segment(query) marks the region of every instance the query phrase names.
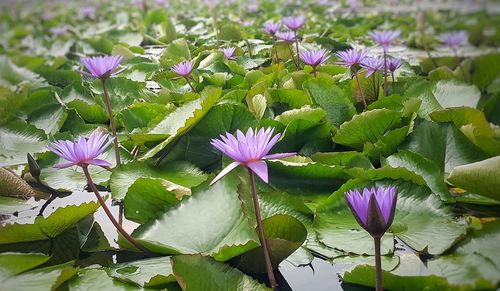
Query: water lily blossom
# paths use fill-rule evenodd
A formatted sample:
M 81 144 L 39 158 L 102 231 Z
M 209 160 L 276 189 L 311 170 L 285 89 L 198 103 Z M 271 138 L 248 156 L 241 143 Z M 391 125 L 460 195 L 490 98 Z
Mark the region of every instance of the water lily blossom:
M 254 133 L 253 129 L 249 128 L 245 134 L 238 129 L 235 136 L 229 133 L 225 135 L 220 135 L 220 139 L 212 139 L 211 143 L 214 147 L 234 160 L 234 161 L 223 169 L 214 179 L 210 184 L 213 184 L 239 165 L 243 165 L 247 167 L 263 180 L 266 183 L 268 183 L 268 169 L 265 160 L 277 159 L 295 155 L 297 153 L 291 153 L 267 154 L 278 141 L 281 136 L 280 132 L 273 136 L 274 128 L 262 128 Z
M 316 75 L 316 68 L 327 60 L 328 58 L 326 49 L 319 49 L 321 50 L 306 51 L 300 52 L 299 56 L 302 61 L 307 65 L 309 65 L 313 67 L 313 73 L 315 77 Z
M 228 60 L 233 60 L 235 59 L 234 55 L 235 49 L 234 47 L 228 47 L 230 48 L 226 48 L 222 49 L 223 56 Z
M 365 188 L 361 192 L 357 190 L 349 191 L 345 193 L 346 200 L 358 223 L 373 237 L 381 237 L 391 225 L 393 221 L 397 198 L 397 189 L 391 186 L 386 188 L 381 187 L 379 188 L 372 187 L 371 189 Z
M 59 140 L 54 142 L 47 147 L 48 149 L 69 162 L 67 163 L 58 164 L 53 167 L 61 169 L 77 165 L 77 166 L 86 167 L 89 165 L 93 165 L 105 167 L 111 166 L 111 163 L 98 158 L 108 147 L 112 142 L 114 138 L 109 138 L 109 134 L 99 131 L 94 131 L 87 140 L 84 136 L 80 136 L 76 141 Z
M 367 78 L 371 76 L 373 74 L 378 71 L 381 71 L 384 66 L 384 61 L 382 58 L 374 57 L 366 57 L 361 61 L 360 66 L 366 69 L 366 72 L 365 77 Z
M 363 59 L 367 57 L 367 52 L 363 50 L 351 49 L 343 51 L 340 51 L 335 54 L 340 60 L 334 63 L 341 65 L 352 68 L 358 67 L 363 60 Z
M 386 30 L 384 31 L 374 31 L 369 33 L 373 40 L 383 48 L 384 52 L 387 52 L 391 44 L 400 36 L 401 32 L 400 30 Z
M 276 32 L 276 37 L 280 40 L 286 42 L 291 43 L 295 41 L 295 34 L 292 32 L 278 32 L 277 34 Z
M 86 76 L 101 79 L 107 79 L 115 72 L 117 68 L 123 60 L 122 56 L 105 55 L 107 56 L 87 57 L 82 57 L 81 62 L 85 67 L 89 71 L 87 72 L 81 71 L 82 74 Z
M 383 291 L 381 257 L 381 238 L 393 222 L 396 207 L 397 197 L 397 188 L 390 186 L 386 188 L 382 187 L 377 188 L 373 187 L 370 189 L 365 187 L 361 192 L 356 189 L 345 193 L 345 199 L 355 218 L 359 225 L 367 231 L 374 238 L 375 252 L 376 282 L 376 291 Z
M 295 32 L 296 31 L 300 29 L 304 24 L 305 22 L 305 18 L 302 16 L 287 16 L 289 17 L 284 17 L 282 21 L 285 26 L 289 29 Z
M 468 35 L 466 31 L 456 31 L 454 32 L 444 33 L 438 36 L 439 40 L 445 45 L 455 50 L 459 49 L 467 40 L 468 39 Z
M 280 27 L 280 23 L 270 22 L 266 22 L 264 25 L 264 31 L 270 35 L 270 36 L 274 37 L 277 32 L 278 32 Z
M 391 58 L 387 60 L 387 67 L 389 72 L 394 73 L 397 69 L 401 67 L 402 64 L 400 59 L 395 58 Z
M 184 61 L 173 66 L 172 66 L 171 70 L 178 75 L 186 78 L 187 77 L 190 75 L 193 69 L 194 64 L 193 61 L 187 60 L 189 61 Z

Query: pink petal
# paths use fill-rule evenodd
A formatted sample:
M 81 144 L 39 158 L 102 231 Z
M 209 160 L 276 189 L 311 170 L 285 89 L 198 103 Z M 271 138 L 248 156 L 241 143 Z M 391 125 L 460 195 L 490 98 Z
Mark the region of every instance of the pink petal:
M 268 169 L 267 164 L 263 161 L 258 161 L 247 164 L 247 165 L 250 169 L 266 183 L 268 183 Z
M 234 161 L 236 162 L 233 162 L 227 166 L 214 178 L 210 184 L 211 185 L 212 185 L 219 180 L 228 173 L 242 163 L 238 162 Z

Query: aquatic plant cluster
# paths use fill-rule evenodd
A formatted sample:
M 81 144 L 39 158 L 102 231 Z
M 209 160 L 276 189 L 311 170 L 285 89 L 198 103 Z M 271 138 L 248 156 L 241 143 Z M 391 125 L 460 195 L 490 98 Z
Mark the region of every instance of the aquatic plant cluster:
M 90 290 L 94 289 L 229 290 L 313 290 L 324 287 L 348 289 L 356 284 L 381 290 L 494 290 L 500 287 L 500 259 L 496 245 L 500 236 L 500 109 L 500 38 L 498 2 L 466 3 L 461 6 L 409 1 L 172 1 L 100 1 L 66 1 L 8 1 L 1 3 L 0 86 L 0 281 L 7 290 Z M 308 273 L 323 261 L 343 267 L 323 270 L 329 277 Z M 302 280 L 293 274 L 302 271 Z

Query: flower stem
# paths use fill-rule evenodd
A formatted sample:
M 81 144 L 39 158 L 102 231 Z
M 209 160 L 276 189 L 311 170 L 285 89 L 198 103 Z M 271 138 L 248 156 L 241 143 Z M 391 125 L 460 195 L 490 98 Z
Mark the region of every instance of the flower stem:
M 212 17 L 212 21 L 213 27 L 216 37 L 217 47 L 220 47 L 220 40 L 218 28 L 217 17 L 215 10 L 215 7 L 212 7 L 211 11 Z
M 295 65 L 297 71 L 298 69 L 299 71 L 299 68 L 295 59 L 293 52 L 293 50 L 290 44 L 288 44 L 289 52 L 290 50 L 291 57 Z
M 272 50 L 274 50 L 275 62 L 278 63 L 279 63 L 279 59 L 278 52 L 276 46 L 276 42 L 274 36 L 273 38 L 273 47 L 271 50 L 271 54 L 272 56 L 273 52 Z M 272 59 L 273 61 L 273 58 Z
M 122 236 L 134 246 L 138 249 L 146 253 L 149 253 L 149 251 L 141 245 L 132 237 L 128 234 L 116 220 L 113 216 L 110 210 L 105 203 L 93 181 L 88 170 L 87 166 L 82 166 L 83 170 L 87 180 L 87 182 L 97 198 L 101 206 L 112 223 Z
M 381 237 L 374 237 L 375 251 L 375 257 L 376 277 L 376 291 L 383 291 L 382 277 L 381 256 Z
M 300 67 L 299 48 L 298 37 L 297 31 L 294 31 L 295 38 L 296 50 L 296 52 L 297 56 L 296 54 L 297 59 L 296 57 L 297 63 L 297 68 L 298 70 L 302 69 Z
M 313 75 L 315 79 L 317 77 L 317 73 L 315 65 L 313 68 Z
M 105 98 L 105 102 L 109 117 L 110 121 L 110 125 L 114 139 L 114 144 L 116 163 L 119 167 L 121 164 L 120 152 L 118 140 L 116 133 L 116 129 L 112 110 L 111 105 L 109 94 L 107 90 L 106 83 L 106 79 L 101 79 L 101 83 L 102 85 Z
M 190 82 L 188 77 L 184 77 L 186 81 L 190 87 L 193 92 L 196 93 L 197 93 L 196 89 L 192 86 L 191 82 Z
M 277 286 L 272 267 L 266 240 L 264 233 L 260 212 L 260 209 L 256 189 L 254 173 L 248 168 L 249 175 L 251 188 L 252 192 L 253 201 L 258 228 L 259 238 L 262 248 L 266 265 L 266 269 L 270 285 L 272 289 L 276 289 Z
M 372 85 L 374 94 L 377 99 L 378 99 L 378 92 L 377 87 L 378 87 L 376 83 L 376 73 L 375 73 L 373 74 L 372 75 Z
M 388 91 L 387 74 L 387 54 L 385 50 L 384 51 L 384 96 L 386 96 L 388 95 Z
M 468 80 L 466 78 L 465 72 L 461 63 L 460 56 L 459 58 L 458 53 L 456 49 L 453 49 L 454 54 L 459 68 L 461 72 L 464 82 L 468 82 Z
M 361 100 L 365 109 L 367 108 L 367 104 L 363 92 L 359 78 L 357 73 L 356 71 L 355 76 L 357 83 L 358 88 Z

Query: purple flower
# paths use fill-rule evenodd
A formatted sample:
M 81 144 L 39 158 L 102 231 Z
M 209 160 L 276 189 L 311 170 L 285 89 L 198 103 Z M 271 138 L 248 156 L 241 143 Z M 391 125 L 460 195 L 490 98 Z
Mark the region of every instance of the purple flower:
M 101 79 L 106 79 L 112 75 L 120 63 L 122 62 L 123 58 L 122 56 L 100 56 L 98 57 L 85 57 L 81 58 L 81 63 L 85 66 L 89 73 L 81 71 L 82 74 L 89 77 L 93 77 Z
M 171 68 L 171 70 L 180 76 L 187 78 L 191 73 L 193 69 L 194 64 L 193 61 L 184 61 L 180 63 L 175 65 Z
M 381 237 L 385 233 L 392 223 L 396 206 L 397 196 L 397 189 L 391 186 L 387 188 L 381 187 L 377 189 L 374 187 L 370 188 L 372 189 L 364 188 L 361 194 L 357 189 L 345 193 L 346 200 L 358 223 L 373 237 Z
M 384 31 L 374 31 L 369 33 L 373 40 L 379 44 L 383 48 L 384 52 L 387 52 L 392 42 L 400 36 L 401 32 L 400 30 L 388 30 Z
M 290 30 L 295 31 L 299 30 L 304 24 L 305 22 L 305 18 L 302 16 L 291 16 L 287 17 L 284 17 L 282 21 L 284 25 L 290 29 Z
M 50 29 L 50 33 L 55 36 L 58 36 L 64 34 L 67 30 L 67 28 L 65 27 L 54 27 Z
M 400 59 L 395 58 L 391 58 L 387 60 L 387 67 L 388 71 L 392 73 L 396 71 L 402 64 Z
M 267 21 L 264 25 L 264 29 L 270 36 L 274 36 L 278 31 L 280 27 L 280 23 L 268 22 Z
M 292 32 L 278 32 L 277 34 L 276 32 L 276 37 L 280 40 L 291 43 L 295 41 L 295 34 Z
M 319 49 L 321 50 L 307 51 L 300 52 L 299 56 L 304 63 L 311 66 L 315 68 L 319 65 L 325 62 L 328 57 L 327 56 L 327 51 L 324 49 Z
M 80 136 L 75 142 L 64 140 L 56 141 L 47 147 L 51 151 L 69 162 L 55 165 L 54 167 L 60 169 L 70 167 L 76 165 L 83 167 L 87 167 L 89 165 L 95 165 L 104 167 L 111 166 L 111 163 L 97 158 L 99 156 L 103 153 L 112 142 L 114 138 L 109 138 L 109 134 L 99 131 L 94 131 L 87 140 L 84 136 Z
M 273 136 L 274 128 L 261 128 L 258 132 L 254 132 L 250 127 L 245 136 L 245 134 L 239 130 L 236 133 L 236 137 L 229 133 L 225 135 L 220 135 L 220 139 L 212 139 L 211 144 L 220 151 L 230 157 L 234 161 L 222 170 L 214 179 L 211 184 L 213 184 L 239 165 L 243 165 L 247 167 L 263 180 L 264 182 L 268 183 L 268 170 L 267 165 L 264 160 L 277 159 L 295 155 L 295 153 L 268 154 L 271 149 L 278 141 L 281 135 L 280 133 Z
M 166 2 L 166 0 L 155 0 L 155 3 L 160 6 L 164 6 Z
M 363 59 L 367 57 L 367 52 L 363 50 L 348 49 L 350 50 L 340 51 L 335 54 L 339 59 L 340 57 L 340 61 L 334 63 L 348 67 L 353 67 L 359 65 Z
M 451 32 L 442 34 L 438 36 L 438 37 L 442 43 L 443 43 L 447 46 L 455 50 L 457 50 L 463 43 L 467 41 L 468 37 L 468 36 L 467 32 L 463 31 L 454 31 L 456 32 Z
M 88 18 L 92 19 L 95 18 L 96 12 L 96 8 L 95 6 L 87 5 L 86 6 L 82 6 L 80 9 L 80 15 L 84 18 Z
M 235 48 L 233 47 L 228 47 L 230 48 L 226 48 L 222 49 L 222 52 L 225 58 L 229 60 L 233 60 L 236 58 L 233 55 L 235 51 Z
M 376 57 L 367 57 L 361 60 L 360 66 L 366 69 L 366 73 L 365 77 L 367 77 L 367 78 L 373 74 L 377 71 L 381 71 L 384 66 L 384 59 Z

